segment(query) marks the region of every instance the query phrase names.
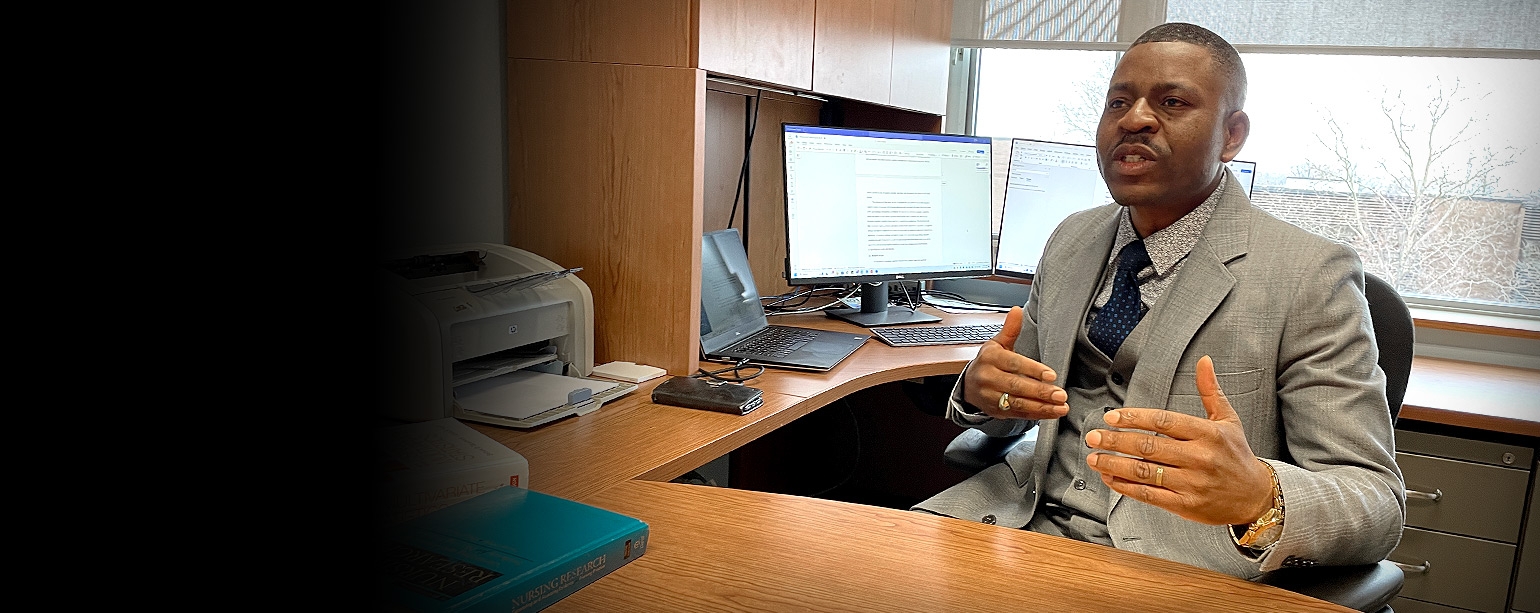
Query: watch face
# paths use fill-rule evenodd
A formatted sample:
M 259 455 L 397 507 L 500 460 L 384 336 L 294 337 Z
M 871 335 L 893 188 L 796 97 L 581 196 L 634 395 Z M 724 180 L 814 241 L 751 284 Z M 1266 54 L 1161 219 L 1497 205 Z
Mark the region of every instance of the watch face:
M 1258 546 L 1267 546 L 1277 541 L 1281 535 L 1282 528 L 1282 524 L 1274 524 L 1260 531 L 1257 535 L 1254 543 Z

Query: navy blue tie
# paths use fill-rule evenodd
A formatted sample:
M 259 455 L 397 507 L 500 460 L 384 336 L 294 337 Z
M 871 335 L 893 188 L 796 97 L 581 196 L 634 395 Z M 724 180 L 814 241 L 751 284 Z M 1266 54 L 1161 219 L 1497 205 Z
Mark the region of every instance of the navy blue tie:
M 1126 337 L 1138 323 L 1142 315 L 1142 303 L 1137 280 L 1137 273 L 1152 263 L 1142 240 L 1136 240 L 1125 246 L 1121 253 L 1109 301 L 1099 310 L 1088 331 L 1088 336 L 1092 343 L 1110 357 L 1114 357 Z

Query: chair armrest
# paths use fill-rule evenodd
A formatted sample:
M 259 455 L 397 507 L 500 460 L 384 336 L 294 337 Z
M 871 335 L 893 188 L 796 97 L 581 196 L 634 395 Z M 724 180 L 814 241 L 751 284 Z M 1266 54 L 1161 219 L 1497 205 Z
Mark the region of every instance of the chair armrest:
M 1009 437 L 990 437 L 978 429 L 969 428 L 961 433 L 950 442 L 944 452 L 943 458 L 946 465 L 972 474 L 1001 461 L 1013 449 L 1023 443 L 1035 445 L 1037 428 L 1033 428 L 1024 433 Z
M 1390 561 L 1385 560 L 1374 564 L 1351 566 L 1322 566 L 1303 568 L 1284 568 L 1264 573 L 1256 581 L 1367 613 L 1381 612 L 1399 592 L 1404 582 L 1404 573 Z

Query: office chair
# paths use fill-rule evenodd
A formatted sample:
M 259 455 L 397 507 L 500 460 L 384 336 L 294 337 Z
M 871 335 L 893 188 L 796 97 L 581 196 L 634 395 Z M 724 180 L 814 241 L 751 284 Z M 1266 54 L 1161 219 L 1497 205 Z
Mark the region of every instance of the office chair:
M 1398 594 L 1404 582 L 1404 573 L 1392 562 L 1383 559 L 1379 563 L 1356 566 L 1285 568 L 1265 573 L 1254 581 L 1292 591 L 1368 613 L 1391 613 L 1390 601 Z M 1398 417 L 1410 375 L 1414 343 L 1414 326 L 1408 308 L 1394 287 L 1372 274 L 1365 273 L 1366 294 L 1379 355 L 1378 364 L 1387 376 L 1386 392 L 1393 425 Z M 947 465 L 969 473 L 975 473 L 1002 460 L 1006 454 L 1019 445 L 1035 445 L 1037 428 L 1016 437 L 992 438 L 971 427 L 955 437 L 946 448 L 943 459 Z M 924 395 L 933 401 L 944 386 L 943 405 L 956 380 L 955 375 L 928 386 L 926 390 L 913 389 L 910 393 Z

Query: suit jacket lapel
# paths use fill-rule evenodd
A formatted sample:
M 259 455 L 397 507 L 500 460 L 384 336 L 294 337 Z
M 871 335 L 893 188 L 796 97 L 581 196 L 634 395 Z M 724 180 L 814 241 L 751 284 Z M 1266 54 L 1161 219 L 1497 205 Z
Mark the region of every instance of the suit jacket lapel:
M 1230 193 L 1219 202 L 1202 235 L 1187 258 L 1173 283 L 1164 291 L 1157 304 L 1141 324 L 1150 324 L 1140 348 L 1139 360 L 1135 367 L 1126 399 L 1126 406 L 1166 408 L 1176 372 L 1188 346 L 1197 332 L 1229 294 L 1236 282 L 1226 264 L 1246 253 L 1250 239 L 1251 217 L 1254 211 L 1243 193 L 1232 186 Z M 1112 493 L 1112 508 L 1121 500 L 1121 494 Z
M 1108 205 L 1091 218 L 1056 241 L 1064 243 L 1063 252 L 1055 252 L 1054 259 L 1063 269 L 1058 272 L 1050 271 L 1050 281 L 1063 286 L 1038 294 L 1046 299 L 1038 310 L 1042 362 L 1062 376 L 1069 371 L 1078 333 L 1093 299 L 1118 229 L 1116 222 L 1121 211 L 1119 205 Z

